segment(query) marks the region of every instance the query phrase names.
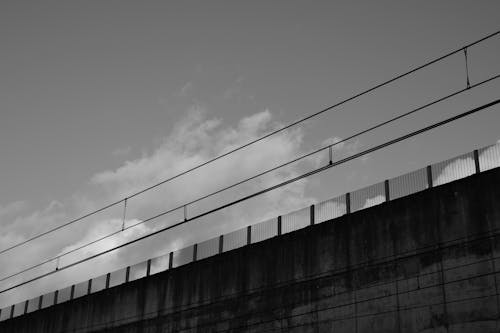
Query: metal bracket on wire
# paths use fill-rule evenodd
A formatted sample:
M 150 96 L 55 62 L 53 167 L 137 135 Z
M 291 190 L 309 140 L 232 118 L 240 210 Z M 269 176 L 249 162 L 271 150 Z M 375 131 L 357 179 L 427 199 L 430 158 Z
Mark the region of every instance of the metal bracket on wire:
M 129 198 L 125 198 L 124 201 L 124 206 L 122 222 L 122 226 L 121 231 L 124 231 L 125 227 L 126 214 L 127 206 L 127 199 Z
M 467 47 L 463 48 L 465 60 L 466 78 L 466 83 L 467 89 L 469 89 L 471 88 L 469 76 L 468 63 L 468 58 Z

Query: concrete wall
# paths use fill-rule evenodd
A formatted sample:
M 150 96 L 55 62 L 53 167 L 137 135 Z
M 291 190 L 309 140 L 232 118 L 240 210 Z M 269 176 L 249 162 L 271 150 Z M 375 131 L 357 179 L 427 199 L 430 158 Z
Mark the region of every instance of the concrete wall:
M 306 332 L 500 332 L 498 291 L 500 258 L 500 169 L 495 169 L 333 220 L 129 283 L 0 323 L 0 332 Z

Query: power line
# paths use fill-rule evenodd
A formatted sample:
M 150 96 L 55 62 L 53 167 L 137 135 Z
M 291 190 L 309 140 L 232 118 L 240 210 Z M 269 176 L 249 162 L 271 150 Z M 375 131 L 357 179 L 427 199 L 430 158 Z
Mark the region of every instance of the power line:
M 252 194 L 204 212 L 193 217 L 161 229 L 151 233 L 100 252 L 86 258 L 82 259 L 61 267 L 57 270 L 46 273 L 10 287 L 1 290 L 0 294 L 48 276 L 60 271 L 70 268 L 132 244 L 148 238 L 155 235 L 187 223 L 191 221 L 213 213 L 260 195 L 318 173 L 360 157 L 415 136 L 457 120 L 489 108 L 500 103 L 500 98 L 496 100 L 446 119 L 399 137 L 352 155 L 343 159 L 326 165 L 275 185 L 256 192 Z M 167 211 L 149 218 L 144 221 L 152 220 L 167 214 Z
M 436 63 L 444 59 L 493 37 L 500 34 L 499 30 L 482 38 L 461 47 L 403 73 L 343 100 L 337 103 L 300 119 L 240 146 L 206 161 L 193 167 L 155 184 L 145 188 L 117 201 L 112 203 L 72 220 L 22 241 L 4 249 L 0 250 L 0 255 L 25 244 L 84 219 L 121 203 L 128 199 L 132 198 L 191 172 L 216 161 L 276 134 L 286 130 L 292 127 L 340 106 L 380 88 L 400 79 L 410 75 L 417 71 Z
M 164 215 L 180 209 L 188 205 L 193 204 L 244 183 L 252 180 L 306 158 L 318 153 L 322 151 L 343 143 L 388 124 L 408 116 L 438 103 L 453 97 L 471 89 L 473 89 L 494 80 L 500 78 L 499 74 L 475 84 L 469 87 L 458 90 L 446 96 L 437 99 L 421 106 L 365 129 L 354 134 L 330 145 L 312 151 L 292 160 L 235 183 L 231 185 L 227 186 L 191 201 L 171 209 L 163 213 Z M 98 242 L 116 235 L 124 231 L 145 223 L 152 219 L 146 219 L 100 237 L 68 251 L 17 272 L 1 278 L 0 281 L 1 282 L 51 262 L 67 255 L 73 253 Z

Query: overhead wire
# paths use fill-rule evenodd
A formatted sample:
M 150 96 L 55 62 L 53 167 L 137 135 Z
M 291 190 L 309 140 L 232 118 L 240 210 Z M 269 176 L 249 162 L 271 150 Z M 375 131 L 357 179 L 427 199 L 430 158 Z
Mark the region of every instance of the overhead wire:
M 398 120 L 458 95 L 471 89 L 476 88 L 482 85 L 500 78 L 500 73 L 466 88 L 460 89 L 443 97 L 437 99 L 404 113 L 379 123 L 375 125 L 355 133 L 343 139 L 326 146 L 314 150 L 289 161 L 247 178 L 222 188 L 176 207 L 163 212 L 162 216 L 171 213 L 189 205 L 193 204 L 250 181 L 311 156 L 329 148 L 336 146 Z M 126 204 L 127 200 L 125 200 L 122 225 L 122 229 L 107 234 L 51 258 L 45 260 L 35 265 L 31 266 L 12 274 L 0 278 L 0 282 L 2 282 L 31 270 L 59 259 L 60 258 L 75 252 L 121 233 L 121 232 L 151 221 L 152 219 L 146 219 L 125 227 L 125 220 Z
M 15 244 L 0 250 L 0 255 L 30 242 L 51 233 L 83 220 L 88 217 L 124 202 L 126 199 L 130 199 L 191 172 L 216 161 L 276 134 L 286 130 L 292 127 L 340 106 L 360 97 L 368 94 L 375 90 L 390 84 L 395 81 L 410 75 L 420 70 L 471 47 L 500 34 L 500 29 L 479 39 L 447 53 L 441 56 L 396 76 L 388 80 L 384 81 L 341 101 L 295 121 L 268 133 L 260 137 L 228 151 L 204 162 L 157 183 L 129 195 L 121 199 L 60 225 Z
M 57 270 L 51 271 L 6 288 L 0 291 L 1 294 L 58 272 L 75 266 L 127 246 L 138 242 L 142 240 L 171 229 L 199 218 L 239 203 L 281 187 L 347 162 L 407 139 L 457 120 L 471 115 L 491 107 L 500 103 L 500 98 L 490 102 L 435 123 L 378 145 L 347 157 L 335 162 L 300 175 L 254 193 L 207 211 L 185 220 L 158 230 L 151 233 L 129 241 L 74 262 L 61 267 Z M 150 220 L 163 216 L 167 212 L 163 212 L 147 219 Z

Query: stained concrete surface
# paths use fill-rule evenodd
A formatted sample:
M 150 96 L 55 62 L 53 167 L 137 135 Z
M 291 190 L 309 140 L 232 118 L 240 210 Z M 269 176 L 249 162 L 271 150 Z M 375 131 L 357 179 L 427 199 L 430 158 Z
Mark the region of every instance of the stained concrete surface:
M 12 319 L 0 323 L 0 332 L 145 332 L 424 332 L 500 332 L 498 291 L 500 259 L 500 168 L 489 171 L 392 201 L 329 221 L 209 258 Z

